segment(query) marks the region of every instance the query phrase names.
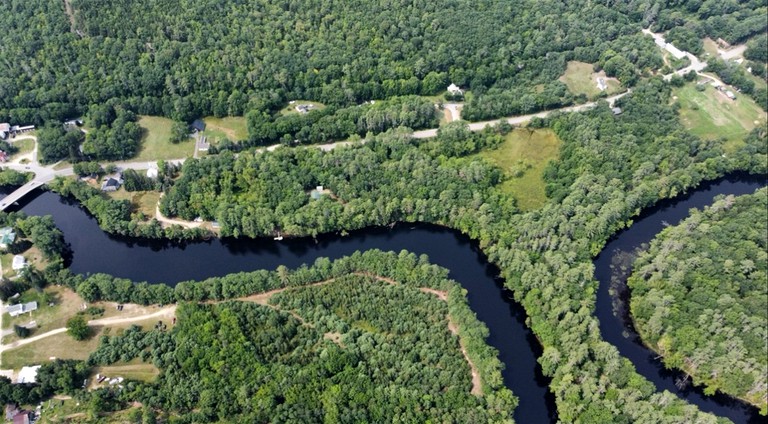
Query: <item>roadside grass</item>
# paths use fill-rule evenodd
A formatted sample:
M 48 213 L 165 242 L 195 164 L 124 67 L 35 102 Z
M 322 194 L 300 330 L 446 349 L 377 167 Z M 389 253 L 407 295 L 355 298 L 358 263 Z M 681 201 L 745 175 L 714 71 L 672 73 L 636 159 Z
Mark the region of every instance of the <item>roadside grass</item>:
M 126 191 L 124 187 L 122 187 L 115 191 L 105 193 L 111 198 L 117 200 L 127 200 L 131 203 L 133 212 L 141 213 L 149 219 L 153 218 L 155 216 L 156 206 L 158 204 L 160 197 L 160 193 L 153 191 L 142 191 L 132 192 Z
M 35 141 L 33 138 L 21 138 L 28 136 L 24 135 L 15 140 L 11 139 L 12 143 L 11 144 L 17 148 L 18 152 L 13 155 L 12 158 L 20 156 L 31 153 L 34 149 Z
M 278 112 L 282 115 L 295 114 L 299 113 L 295 108 L 296 106 L 301 105 L 313 105 L 315 109 L 320 110 L 324 109 L 326 106 L 322 103 L 306 100 L 300 100 L 298 99 L 293 102 L 288 104 L 282 109 Z
M 514 196 L 520 209 L 526 211 L 537 209 L 546 203 L 545 186 L 543 175 L 544 170 L 548 162 L 558 157 L 561 142 L 554 132 L 548 129 L 536 129 L 518 128 L 511 132 L 500 147 L 494 150 L 483 151 L 479 155 L 489 160 L 501 168 L 507 178 L 500 186 L 501 190 Z
M 737 95 L 737 100 L 730 100 L 721 92 L 707 84 L 704 91 L 697 91 L 696 84 L 692 83 L 673 91 L 680 105 L 680 119 L 684 126 L 694 134 L 705 139 L 725 138 L 724 149 L 728 152 L 732 152 L 743 145 L 743 138 L 753 129 L 757 126 L 766 124 L 766 113 L 750 98 L 744 94 Z
M 194 139 L 190 137 L 185 141 L 175 144 L 170 142 L 171 134 L 172 120 L 166 118 L 154 116 L 141 116 L 138 123 L 144 131 L 140 144 L 139 153 L 133 160 L 142 161 L 155 161 L 163 159 L 174 159 L 192 157 L 194 150 L 195 143 Z
M 85 360 L 99 345 L 101 336 L 106 335 L 110 336 L 119 335 L 132 325 L 137 325 L 146 331 L 152 330 L 154 326 L 158 321 L 158 317 L 127 323 L 117 324 L 106 326 L 91 326 L 92 334 L 88 339 L 81 341 L 76 341 L 65 332 L 53 335 L 2 353 L 2 368 L 17 370 L 24 366 L 38 364 L 50 361 L 51 358 L 64 359 L 74 359 Z M 170 321 L 164 320 L 169 332 L 173 326 Z
M 712 57 L 717 57 L 719 56 L 717 43 L 709 37 L 703 38 L 703 45 L 704 55 L 701 55 L 705 58 Z M 706 56 L 707 53 L 710 56 Z
M 215 144 L 227 137 L 230 141 L 239 141 L 247 139 L 248 135 L 246 121 L 245 117 L 230 117 L 218 118 L 210 116 L 203 118 L 207 128 L 203 131 L 203 135 L 209 138 L 209 142 Z
M 565 84 L 572 93 L 577 94 L 583 94 L 592 99 L 598 96 L 602 93 L 609 95 L 619 92 L 622 89 L 618 79 L 606 77 L 604 70 L 597 73 L 593 72 L 593 65 L 588 63 L 576 61 L 569 61 L 565 73 L 558 79 Z M 608 88 L 602 92 L 597 88 L 597 77 L 604 78 Z

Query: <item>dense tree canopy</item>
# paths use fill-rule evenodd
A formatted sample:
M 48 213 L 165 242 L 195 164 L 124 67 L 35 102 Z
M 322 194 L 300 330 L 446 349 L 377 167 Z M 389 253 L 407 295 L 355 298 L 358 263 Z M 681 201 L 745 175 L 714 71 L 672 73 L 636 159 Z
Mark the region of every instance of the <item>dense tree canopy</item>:
M 103 339 L 100 348 L 90 356 L 91 365 L 141 358 L 152 362 L 162 370 L 157 382 L 136 391 L 137 399 L 155 408 L 182 413 L 182 422 L 210 422 L 218 420 L 230 422 L 391 422 L 400 420 L 407 422 L 511 422 L 511 412 L 516 401 L 502 383 L 497 353 L 483 342 L 488 332 L 470 310 L 460 286 L 446 278 L 447 270 L 430 265 L 425 258 L 403 252 L 399 254 L 372 251 L 335 261 L 320 258 L 313 267 L 291 271 L 282 267 L 270 274 L 278 284 L 289 284 L 291 288 L 276 294 L 265 305 L 248 302 L 226 302 L 215 305 L 183 304 L 177 310 L 178 324 L 169 335 L 156 331 L 144 333 L 137 326 L 116 337 Z M 474 394 L 468 357 L 479 371 L 482 387 Z M 449 295 L 443 300 L 419 288 L 443 290 Z M 331 269 L 338 270 L 332 278 L 325 278 Z M 449 329 L 449 321 L 456 327 L 458 336 Z M 266 291 L 266 285 L 249 294 Z M 466 347 L 466 358 L 458 344 Z
M 702 211 L 693 211 L 691 216 L 676 226 L 665 229 L 651 244 L 650 249 L 638 258 L 634 265 L 635 270 L 628 282 L 632 291 L 631 310 L 637 328 L 646 343 L 662 355 L 667 366 L 681 368 L 694 377 L 695 382 L 706 384 L 710 392 L 717 390 L 746 399 L 767 411 L 768 358 L 766 351 L 768 322 L 768 189 L 763 189 L 752 195 L 724 198 Z

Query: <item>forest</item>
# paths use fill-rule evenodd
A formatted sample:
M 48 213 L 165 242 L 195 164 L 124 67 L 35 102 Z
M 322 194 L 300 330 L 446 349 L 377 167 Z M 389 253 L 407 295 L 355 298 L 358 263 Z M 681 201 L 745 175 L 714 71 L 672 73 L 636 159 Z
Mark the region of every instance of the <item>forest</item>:
M 446 4 L 398 1 L 385 5 L 374 2 L 295 3 L 256 1 L 140 2 L 114 1 L 106 8 L 97 0 L 73 0 L 65 4 L 54 0 L 11 0 L 0 21 L 6 30 L 0 36 L 3 58 L 0 62 L 0 119 L 38 124 L 84 114 L 96 106 L 115 100 L 135 114 L 160 115 L 187 122 L 199 116 L 244 116 L 248 113 L 275 113 L 290 99 L 311 99 L 338 108 L 405 95 L 439 95 L 451 82 L 473 91 L 469 116 L 479 119 L 567 104 L 574 100 L 557 81 L 570 59 L 594 63 L 629 87 L 641 76 L 662 66 L 661 58 L 652 41 L 639 35 L 639 29 L 654 23 L 654 29 L 723 37 L 734 44 L 765 30 L 765 4 L 757 0 L 747 2 L 698 0 L 665 3 L 640 0 L 608 4 L 583 0 L 571 2 L 527 0 L 514 6 L 502 0 L 456 1 Z M 110 134 L 103 131 L 93 144 L 108 144 Z M 92 152 L 115 153 L 93 145 Z
M 704 384 L 711 393 L 717 390 L 747 400 L 760 407 L 764 414 L 768 411 L 768 359 L 765 354 L 768 325 L 768 294 L 766 286 L 768 279 L 768 189 L 762 189 L 751 195 L 722 198 L 703 211 L 694 210 L 686 220 L 673 227 L 668 227 L 654 239 L 649 248 L 633 264 L 634 271 L 628 282 L 631 292 L 631 312 L 637 329 L 645 342 L 662 356 L 666 366 L 681 369 L 692 376 L 696 384 Z
M 85 361 L 51 362 L 52 388 L 47 377 L 37 385 L 17 385 L 6 388 L 0 378 L 0 400 L 27 403 L 56 391 L 74 395 L 91 417 L 125 408 L 135 401 L 178 422 L 381 422 L 438 420 L 442 422 L 512 422 L 511 415 L 517 400 L 501 381 L 501 364 L 494 349 L 484 343 L 489 333 L 468 306 L 463 288 L 447 278 L 448 270 L 430 264 L 428 258 L 403 251 L 399 253 L 371 250 L 336 260 L 318 259 L 313 265 L 291 270 L 281 266 L 276 271 L 261 271 L 178 285 L 177 292 L 195 302 L 182 303 L 177 310 L 178 325 L 167 333 L 160 330 L 144 331 L 136 325 L 117 335 L 102 337 L 99 348 Z M 87 375 L 92 367 L 137 359 L 155 364 L 162 372 L 154 383 L 126 382 L 124 391 L 109 387 L 87 392 L 78 388 L 68 376 L 73 372 Z M 233 299 L 265 292 L 264 302 L 253 300 L 195 303 L 200 301 Z M 248 280 L 264 282 L 235 290 L 236 285 Z M 209 296 L 183 295 L 211 290 Z M 472 380 L 472 368 L 478 372 L 479 381 Z M 219 293 L 222 287 L 235 289 Z
M 218 220 L 224 237 L 309 236 L 404 221 L 425 221 L 455 228 L 476 240 L 527 314 L 527 322 L 544 348 L 539 360 L 555 397 L 559 421 L 587 423 L 681 422 L 720 423 L 728 421 L 703 412 L 668 392 L 657 392 L 614 347 L 602 339 L 594 313 L 597 285 L 591 260 L 615 232 L 627 226 L 642 209 L 732 171 L 768 173 L 768 130 L 760 126 L 726 154 L 722 140 L 697 138 L 684 129 L 668 83 L 650 73 L 663 65 L 658 47 L 638 30 L 670 31 L 670 39 L 694 50 L 704 35 L 737 44 L 766 31 L 765 0 L 709 0 L 600 2 L 586 0 L 568 1 L 392 2 L 178 1 L 112 1 L 109 8 L 95 0 L 70 0 L 71 12 L 55 0 L 10 0 L 0 19 L 0 121 L 40 124 L 40 158 L 51 162 L 76 155 L 79 142 L 91 160 L 131 155 L 135 115 L 162 115 L 183 123 L 202 116 L 246 116 L 252 131 L 245 145 L 231 145 L 218 155 L 188 160 L 179 172 L 161 167 L 162 213 L 175 218 Z M 316 340 L 338 353 L 334 342 L 323 340 L 294 316 L 251 304 L 183 305 L 180 310 L 191 320 L 173 334 L 132 332 L 110 352 L 106 341 L 94 362 L 109 363 L 123 350 L 153 361 L 155 351 L 171 386 L 129 385 L 126 393 L 151 405 L 173 408 L 192 422 L 254 412 L 241 402 L 221 402 L 215 394 L 228 351 L 219 345 L 210 358 L 190 347 L 214 340 L 241 340 L 249 329 L 238 320 L 249 318 L 258 329 L 266 321 L 285 323 L 294 334 L 269 333 L 288 344 Z M 530 125 L 551 128 L 563 142 L 559 156 L 543 174 L 551 201 L 536 211 L 520 214 L 513 198 L 498 189 L 507 174 L 475 153 L 499 145 L 510 128 L 502 126 L 471 134 L 463 122 L 442 127 L 434 140 L 418 140 L 391 125 L 429 126 L 425 102 L 409 96 L 440 95 L 450 82 L 469 90 L 463 117 L 476 120 L 582 102 L 557 81 L 570 59 L 591 63 L 633 90 L 616 103 L 624 113 L 615 116 L 605 101 L 583 114 L 553 114 Z M 77 276 L 58 266 L 41 271 L 39 283 L 67 284 L 88 300 L 103 299 L 144 304 L 232 299 L 261 291 L 342 277 L 348 270 L 329 261 L 291 271 L 245 273 L 170 286 L 134 282 L 102 274 Z M 50 188 L 79 202 L 113 234 L 181 240 L 206 236 L 203 231 L 161 226 L 159 222 L 132 212 L 130 202 L 113 200 L 73 178 L 51 182 Z M 365 143 L 326 152 L 297 146 L 258 154 L 244 147 L 276 141 L 286 144 L 316 142 L 329 135 L 365 135 Z M 290 402 L 310 394 L 340 395 L 325 381 L 314 381 L 285 394 L 258 394 L 286 406 L 274 420 L 305 413 Z M 296 291 L 304 297 L 275 296 L 275 301 L 316 315 L 324 328 L 349 326 L 316 306 L 313 291 Z M 277 113 L 290 100 L 322 101 L 328 110 L 288 117 Z M 484 400 L 456 397 L 441 404 L 433 397 L 436 406 L 457 405 L 456 414 L 498 414 L 491 403 L 470 411 L 463 406 Z M 65 131 L 56 121 L 82 114 L 96 127 L 92 135 Z M 305 363 L 312 372 L 336 371 L 332 356 Z M 264 366 L 279 373 L 296 371 L 280 360 L 311 360 L 306 357 L 276 358 Z M 205 376 L 186 394 L 177 382 L 194 370 Z M 746 80 L 740 70 L 711 68 L 737 85 Z M 128 402 L 119 394 L 96 391 L 96 409 L 108 408 L 100 399 Z M 749 42 L 748 59 L 760 62 L 760 37 Z M 357 408 L 334 411 L 352 419 L 368 418 Z M 261 352 L 242 342 L 236 360 Z M 360 398 L 379 400 L 374 389 L 360 384 Z M 412 262 L 391 279 L 402 282 L 417 266 Z M 201 361 L 185 361 L 173 355 L 177 346 Z M 379 413 L 394 418 L 390 405 L 377 404 Z M 515 401 L 509 396 L 498 401 L 509 412 Z M 320 184 L 327 189 L 315 200 L 310 191 Z M 330 286 L 322 294 L 344 302 Z M 360 294 L 370 301 L 387 290 Z M 213 318 L 208 329 L 191 321 Z M 369 311 L 345 310 L 356 315 L 378 312 L 374 306 Z M 351 370 L 345 376 L 377 377 Z M 246 386 L 235 398 L 254 394 Z M 424 377 L 439 384 L 443 374 Z M 257 378 L 264 369 L 249 367 Z M 135 188 L 148 186 L 136 177 Z
M 718 422 L 667 392 L 656 393 L 652 384 L 634 372 L 632 365 L 599 336 L 598 324 L 593 314 L 596 288 L 591 260 L 614 232 L 630 224 L 632 216 L 660 199 L 673 197 L 702 182 L 738 169 L 765 176 L 768 166 L 768 134 L 764 128 L 755 129 L 738 149 L 725 156 L 721 141 L 700 139 L 687 133 L 679 122 L 676 106 L 670 102 L 671 87 L 660 78 L 640 81 L 631 94 L 619 100 L 624 113 L 615 117 L 606 103 L 581 114 L 556 114 L 531 124 L 552 128 L 563 141 L 559 159 L 551 163 L 545 175 L 552 202 L 531 213 L 518 214 L 513 198 L 498 191 L 497 184 L 507 176 L 473 152 L 496 145 L 508 127 L 492 128 L 472 135 L 462 123 L 451 124 L 433 140 L 412 140 L 407 132 L 392 131 L 368 138 L 365 143 L 326 152 L 308 148 L 283 148 L 261 154 L 245 152 L 236 157 L 230 153 L 186 162 L 179 176 L 167 190 L 160 207 L 170 216 L 217 218 L 228 236 L 272 235 L 277 230 L 295 236 L 381 225 L 398 220 L 434 222 L 458 229 L 476 239 L 491 261 L 498 266 L 505 283 L 528 313 L 530 325 L 545 349 L 539 360 L 556 397 L 560 419 L 566 422 Z M 67 276 L 55 276 L 86 297 L 145 303 L 230 298 L 265 283 L 254 274 L 223 277 L 198 284 L 179 284 L 176 288 L 132 282 L 103 275 Z M 329 193 L 313 201 L 307 191 L 320 183 L 328 188 Z M 132 221 L 113 220 L 118 229 Z M 77 183 L 61 184 L 76 193 Z

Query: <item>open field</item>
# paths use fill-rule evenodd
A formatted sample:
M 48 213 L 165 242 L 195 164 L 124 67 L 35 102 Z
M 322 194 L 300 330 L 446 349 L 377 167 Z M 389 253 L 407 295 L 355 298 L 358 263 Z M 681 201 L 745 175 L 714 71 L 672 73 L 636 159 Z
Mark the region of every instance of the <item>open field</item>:
M 10 139 L 12 145 L 20 150 L 11 157 L 13 158 L 27 154 L 33 151 L 35 143 L 34 139 L 25 134 L 25 135 L 17 137 L 17 139 Z
M 680 105 L 680 118 L 684 126 L 694 134 L 706 139 L 717 139 L 722 137 L 726 139 L 725 147 L 726 151 L 732 151 L 740 146 L 744 137 L 755 127 L 766 123 L 766 114 L 752 99 L 745 95 L 737 95 L 737 100 L 730 100 L 721 92 L 707 84 L 704 91 L 698 91 L 695 84 L 690 84 L 675 90 L 674 95 L 678 97 Z
M 480 155 L 494 163 L 502 169 L 508 178 L 501 186 L 502 190 L 513 195 L 517 201 L 518 207 L 525 211 L 533 210 L 543 205 L 547 200 L 545 193 L 545 184 L 543 180 L 543 173 L 547 163 L 557 158 L 561 142 L 551 130 L 547 129 L 530 130 L 525 128 L 519 128 L 508 134 L 505 141 L 498 149 L 481 152 Z
M 140 212 L 150 219 L 155 216 L 155 210 L 160 198 L 160 192 L 148 191 L 131 192 L 127 191 L 122 186 L 119 190 L 105 193 L 112 198 L 118 200 L 127 200 L 131 202 L 134 212 Z
M 614 78 L 608 78 L 603 70 L 597 73 L 593 72 L 593 64 L 575 61 L 570 61 L 564 74 L 560 77 L 560 81 L 567 85 L 569 90 L 575 94 L 584 94 L 589 98 L 593 98 L 602 93 L 597 86 L 597 78 L 603 78 L 608 86 L 604 93 L 609 95 L 619 92 L 621 88 L 619 81 Z
M 92 336 L 84 341 L 76 341 L 65 332 L 53 335 L 2 353 L 2 369 L 19 369 L 23 366 L 44 363 L 52 358 L 67 359 L 76 359 L 85 360 L 98 347 L 101 336 L 106 335 L 119 335 L 126 329 L 133 325 L 139 325 L 145 331 L 152 330 L 159 318 L 151 318 L 137 321 L 99 326 L 89 326 L 92 330 Z M 162 321 L 167 325 L 169 331 L 172 327 L 171 321 L 166 319 Z
M 151 364 L 142 362 L 138 359 L 127 362 L 120 362 L 107 366 L 101 366 L 94 368 L 93 375 L 98 374 L 104 375 L 111 378 L 118 377 L 122 377 L 128 379 L 150 382 L 154 380 L 159 375 L 160 371 L 158 368 Z
M 246 119 L 243 117 L 230 117 L 218 118 L 211 116 L 203 118 L 207 128 L 203 131 L 203 135 L 207 136 L 210 142 L 214 144 L 224 138 L 227 138 L 233 141 L 238 141 L 247 139 L 248 135 L 247 130 Z
M 709 37 L 703 38 L 703 44 L 704 54 L 702 55 L 705 59 L 709 57 L 717 57 L 719 56 L 717 43 Z
M 145 132 L 142 138 L 139 153 L 135 160 L 157 161 L 163 159 L 175 159 L 187 157 L 191 157 L 194 152 L 194 139 L 190 137 L 187 141 L 175 144 L 170 142 L 171 132 L 173 121 L 169 119 L 155 116 L 141 116 L 138 122 Z

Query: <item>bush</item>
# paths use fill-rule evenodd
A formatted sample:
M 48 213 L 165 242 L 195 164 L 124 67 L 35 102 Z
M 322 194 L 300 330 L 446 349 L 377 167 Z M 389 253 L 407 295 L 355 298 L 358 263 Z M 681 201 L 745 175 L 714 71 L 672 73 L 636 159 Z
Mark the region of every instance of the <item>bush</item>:
M 14 325 L 14 333 L 20 338 L 25 338 L 29 336 L 31 332 L 28 328 L 22 326 L 16 325 Z
M 87 339 L 90 335 L 90 329 L 87 325 L 87 323 L 83 316 L 77 315 L 67 320 L 67 333 L 75 339 L 79 341 Z

